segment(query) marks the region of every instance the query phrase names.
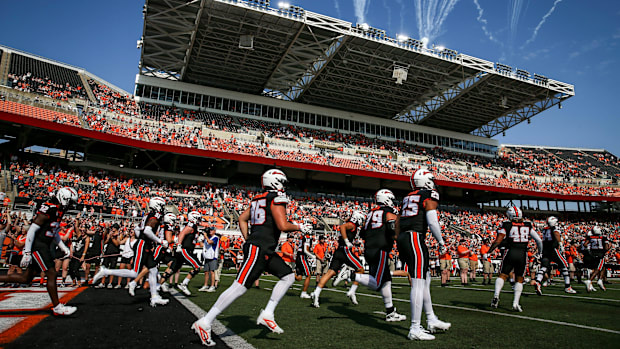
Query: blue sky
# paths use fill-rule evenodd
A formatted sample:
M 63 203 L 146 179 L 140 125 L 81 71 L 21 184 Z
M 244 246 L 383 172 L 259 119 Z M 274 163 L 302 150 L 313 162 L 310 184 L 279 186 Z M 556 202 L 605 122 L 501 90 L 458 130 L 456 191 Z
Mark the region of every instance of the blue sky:
M 620 93 L 617 82 L 620 78 L 620 1 L 607 0 L 383 0 L 287 0 L 292 4 L 316 12 L 356 23 L 363 21 L 374 27 L 385 29 L 390 36 L 402 33 L 414 38 L 430 37 L 432 43 L 495 62 L 499 62 L 575 85 L 576 96 L 563 103 L 564 109 L 553 108 L 534 117 L 531 124 L 523 123 L 507 131 L 505 137 L 496 136 L 500 143 L 597 148 L 604 148 L 620 156 L 620 123 L 615 103 Z M 3 1 L 0 7 L 0 43 L 5 45 L 81 67 L 131 92 L 138 69 L 139 51 L 135 46 L 142 33 L 142 1 L 133 0 L 87 1 L 34 1 Z M 272 5 L 277 5 L 278 0 L 272 0 Z

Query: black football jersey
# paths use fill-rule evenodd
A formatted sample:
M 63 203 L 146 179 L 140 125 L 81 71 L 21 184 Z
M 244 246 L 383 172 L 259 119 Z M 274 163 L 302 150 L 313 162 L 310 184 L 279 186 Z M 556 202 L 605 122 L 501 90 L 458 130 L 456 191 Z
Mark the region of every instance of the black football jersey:
M 42 203 L 39 207 L 36 213 L 37 215 L 41 214 L 47 216 L 48 220 L 35 232 L 35 242 L 48 245 L 52 243 L 55 235 L 60 229 L 60 223 L 64 214 L 61 206 L 55 199 Z
M 296 250 L 297 258 L 305 257 L 306 255 L 304 252 L 304 246 L 308 245 L 307 246 L 309 251 L 311 251 L 310 244 L 310 239 L 306 238 L 306 236 L 302 236 L 302 237 L 300 240 Z
M 405 196 L 403 200 L 400 212 L 400 221 L 399 221 L 401 233 L 412 231 L 420 233 L 425 237 L 428 227 L 425 211 L 424 204 L 427 200 L 439 202 L 439 193 L 434 190 L 423 189 L 414 191 Z
M 541 236 L 543 244 L 543 250 L 544 252 L 551 251 L 559 247 L 559 241 L 557 241 L 555 237 L 554 232 L 557 231 L 555 227 L 545 227 L 542 231 L 542 236 Z
M 264 249 L 269 253 L 273 253 L 276 249 L 281 232 L 278 228 L 273 217 L 271 209 L 273 205 L 283 205 L 285 208 L 289 201 L 284 192 L 265 192 L 253 197 L 250 204 L 250 222 L 251 226 L 247 242 L 251 243 Z
M 185 226 L 191 228 L 191 231 L 185 235 L 182 242 L 181 243 L 182 248 L 188 250 L 193 250 L 195 246 L 195 242 L 196 236 L 198 230 L 197 224 L 190 222 Z
M 351 231 L 347 231 L 347 238 L 352 244 L 354 241 L 357 237 L 358 233 L 360 230 L 361 226 L 349 220 L 344 224 L 349 223 L 354 224 L 355 228 Z M 347 247 L 342 236 L 341 234 L 338 239 L 338 247 L 341 248 Z
M 140 233 L 140 234 L 137 239 L 144 240 L 150 244 L 155 243 L 149 239 L 144 233 L 144 230 L 146 226 L 147 222 L 148 222 L 152 220 L 156 220 L 156 226 L 151 230 L 153 230 L 153 234 L 157 234 L 161 220 L 163 216 L 163 214 L 159 212 L 151 211 L 145 216 L 144 216 L 139 227 Z
M 501 226 L 497 233 L 505 235 L 504 241 L 506 241 L 506 248 L 513 248 L 526 249 L 530 239 L 530 235 L 534 230 L 530 221 L 518 222 L 504 221 Z
M 607 243 L 607 239 L 605 236 L 599 235 L 592 235 L 586 237 L 586 241 L 588 241 L 588 247 L 590 251 L 590 252 L 593 256 L 600 257 L 604 255 L 605 253 L 605 246 Z
M 376 206 L 367 214 L 364 226 L 361 233 L 361 237 L 365 240 L 365 246 L 366 252 L 372 254 L 378 250 L 391 251 L 394 241 L 392 234 L 386 229 L 387 219 L 386 220 L 387 213 L 391 213 L 395 214 L 394 208 L 382 205 L 380 206 Z

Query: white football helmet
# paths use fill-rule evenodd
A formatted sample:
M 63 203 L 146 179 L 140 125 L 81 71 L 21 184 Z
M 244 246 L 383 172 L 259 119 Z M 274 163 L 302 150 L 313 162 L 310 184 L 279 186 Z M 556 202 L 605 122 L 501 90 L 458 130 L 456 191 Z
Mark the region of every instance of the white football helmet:
M 272 191 L 285 191 L 285 185 L 288 181 L 287 177 L 281 170 L 275 169 L 270 169 L 263 174 L 261 178 L 262 180 L 262 187 L 267 190 Z
M 556 226 L 558 222 L 558 219 L 556 217 L 552 216 L 550 216 L 547 220 L 547 222 L 548 226 L 552 228 Z
M 513 205 L 513 206 L 508 207 L 506 214 L 510 221 L 518 221 L 523 219 L 523 215 L 522 210 L 518 207 Z
M 592 234 L 595 235 L 602 235 L 602 231 L 600 227 L 598 226 L 594 226 L 592 229 Z
M 160 197 L 152 197 L 149 201 L 149 208 L 157 212 L 163 212 L 165 208 L 166 203 L 165 199 L 164 199 Z
M 365 215 L 360 211 L 356 211 L 358 210 L 354 211 L 353 212 L 349 220 L 350 221 L 358 226 L 362 225 L 364 221 L 365 217 Z
M 410 182 L 412 189 L 426 189 L 431 190 L 435 189 L 434 177 L 433 173 L 424 168 L 416 170 L 410 177 Z
M 163 218 L 163 222 L 164 224 L 168 224 L 170 225 L 175 224 L 177 218 L 175 214 L 168 212 L 170 213 L 166 213 Z
M 67 206 L 73 202 L 77 202 L 78 196 L 77 192 L 74 188 L 68 187 L 64 187 L 59 189 L 56 193 L 56 197 L 59 202 L 62 206 Z
M 386 189 L 380 189 L 375 195 L 375 202 L 378 204 L 383 205 L 394 208 L 394 203 L 395 197 L 393 193 L 390 190 Z
M 198 223 L 199 220 L 201 220 L 202 216 L 199 212 L 195 211 L 193 211 L 188 214 L 188 221 L 195 224 Z

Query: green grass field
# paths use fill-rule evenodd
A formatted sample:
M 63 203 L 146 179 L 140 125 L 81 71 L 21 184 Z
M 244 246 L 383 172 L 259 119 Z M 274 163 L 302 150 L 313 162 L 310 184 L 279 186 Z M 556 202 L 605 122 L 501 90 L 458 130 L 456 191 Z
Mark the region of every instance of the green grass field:
M 379 294 L 362 287 L 357 290 L 359 305 L 353 306 L 344 293 L 346 289 L 342 287 L 324 289 L 321 295 L 321 307 L 317 309 L 310 307 L 310 300 L 299 298 L 301 284 L 296 282 L 276 309 L 276 321 L 286 331 L 282 335 L 273 334 L 263 327 L 255 324 L 256 317 L 267 302 L 276 279 L 265 275 L 261 280 L 260 289 L 251 289 L 218 317 L 219 321 L 257 348 L 399 348 L 406 347 L 443 348 L 523 348 L 527 347 L 546 348 L 620 348 L 620 283 L 609 285 L 607 292 L 586 293 L 584 285 L 572 285 L 580 293 L 573 295 L 564 294 L 562 284 L 543 288 L 545 295 L 537 297 L 532 286 L 526 286 L 521 299 L 522 313 L 511 311 L 512 293 L 509 283 L 504 286 L 499 309 L 491 309 L 489 305 L 493 294 L 493 286 L 470 285 L 467 290 L 459 286 L 441 288 L 438 280 L 433 280 L 431 292 L 436 313 L 441 319 L 453 323 L 449 332 L 437 334 L 435 340 L 430 342 L 413 342 L 406 338 L 410 324 L 409 287 L 406 279 L 398 278 L 393 281 L 394 304 L 399 312 L 407 316 L 407 321 L 392 323 L 385 322 L 383 303 Z M 193 294 L 190 299 L 206 311 L 233 280 L 232 275 L 222 275 L 222 282 L 216 293 L 199 293 L 194 290 L 202 284 L 201 276 L 191 283 Z M 316 283 L 312 281 L 309 291 L 313 290 Z

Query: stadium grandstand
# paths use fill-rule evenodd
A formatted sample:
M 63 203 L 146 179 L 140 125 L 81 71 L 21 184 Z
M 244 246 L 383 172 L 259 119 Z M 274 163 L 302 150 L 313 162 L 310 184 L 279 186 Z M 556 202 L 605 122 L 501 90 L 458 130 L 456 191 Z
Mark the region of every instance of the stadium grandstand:
M 472 250 L 494 237 L 503 220 L 507 203 L 519 206 L 538 230 L 544 227 L 549 214 L 559 216 L 563 251 L 572 252 L 595 225 L 601 226 L 613 246 L 620 244 L 620 158 L 606 150 L 535 145 L 500 144 L 495 137 L 576 95 L 573 85 L 441 47 L 430 47 L 415 38 L 388 36 L 384 30 L 325 16 L 285 4 L 271 8 L 269 1 L 239 0 L 149 0 L 144 8 L 144 33 L 138 43 L 141 53 L 134 91 L 128 92 L 81 68 L 0 44 L 0 192 L 4 193 L 3 210 L 16 231 L 27 225 L 32 211 L 64 185 L 77 189 L 77 205 L 63 222 L 68 226 L 108 229 L 115 224 L 128 237 L 148 210 L 150 197 L 164 197 L 168 209 L 186 222 L 189 212 L 198 211 L 204 219 L 201 227 L 212 227 L 231 240 L 221 251 L 226 266 L 238 270 L 238 256 L 243 256 L 239 219 L 260 189 L 257 180 L 269 168 L 283 169 L 289 180 L 288 218 L 296 224 L 313 224 L 312 244 L 318 244 L 320 236 L 327 238 L 327 252 L 335 252 L 340 229 L 354 210 L 368 211 L 379 188 L 391 188 L 399 200 L 411 189 L 410 176 L 420 167 L 433 171 L 441 198 L 440 219 L 448 253 L 457 256 L 462 239 L 470 240 Z M 436 240 L 428 239 L 432 260 L 440 264 Z M 617 276 L 619 261 L 607 256 L 610 274 Z M 490 257 L 496 266 L 503 260 L 497 249 Z M 82 271 L 87 285 L 91 267 Z M 398 251 L 394 248 L 391 257 L 398 262 Z M 460 268 L 451 268 L 453 277 Z

